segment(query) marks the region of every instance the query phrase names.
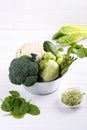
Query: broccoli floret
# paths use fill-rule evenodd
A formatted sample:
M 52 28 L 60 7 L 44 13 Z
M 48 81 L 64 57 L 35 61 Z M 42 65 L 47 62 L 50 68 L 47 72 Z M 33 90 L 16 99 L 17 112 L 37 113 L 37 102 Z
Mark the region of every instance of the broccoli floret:
M 38 63 L 35 57 L 37 56 L 33 54 L 32 53 L 31 57 L 25 56 L 25 55 L 18 58 L 13 59 L 10 65 L 9 70 L 9 77 L 10 81 L 14 84 L 18 84 L 19 85 L 23 84 L 27 86 L 33 85 L 36 81 L 37 81 L 39 68 L 38 67 Z M 31 79 L 32 77 L 32 81 Z
M 37 82 L 38 76 L 28 76 L 23 84 L 26 86 L 30 86 L 34 83 Z

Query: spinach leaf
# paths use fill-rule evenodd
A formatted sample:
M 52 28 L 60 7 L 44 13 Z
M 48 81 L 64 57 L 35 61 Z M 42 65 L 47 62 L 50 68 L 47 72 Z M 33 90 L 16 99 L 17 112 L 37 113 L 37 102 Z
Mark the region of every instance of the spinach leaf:
M 32 115 L 36 115 L 40 114 L 40 110 L 39 109 L 36 105 L 30 104 L 30 109 L 28 113 Z
M 87 57 L 87 48 L 83 47 L 83 45 L 80 45 L 76 43 L 73 44 L 69 47 L 67 51 L 69 55 L 71 53 L 78 55 L 77 56 L 81 58 Z
M 19 92 L 15 91 L 9 91 L 10 94 L 15 97 L 19 97 L 20 96 Z
M 20 109 L 20 113 L 22 114 L 26 114 L 29 110 L 30 108 L 28 107 L 30 107 L 27 102 L 22 102 Z
M 7 112 L 11 111 L 11 107 L 9 103 L 10 102 L 4 101 L 3 102 L 1 106 L 1 108 L 3 111 L 7 111 Z
M 59 50 L 57 51 L 63 52 L 64 50 L 65 49 L 61 47 L 57 49 Z
M 4 101 L 2 101 L 1 109 L 8 112 L 9 111 L 12 109 L 10 103 L 10 102 L 12 98 L 12 96 L 9 96 L 5 98 Z
M 12 108 L 16 106 L 20 106 L 22 102 L 21 99 L 22 98 L 12 98 L 10 102 L 10 104 L 12 107 Z
M 5 101 L 2 101 L 1 109 L 4 111 L 11 113 L 8 115 L 11 115 L 16 118 L 20 118 L 24 117 L 24 115 L 28 113 L 29 114 L 36 115 L 40 114 L 40 110 L 39 109 L 36 105 L 30 104 L 30 102 L 27 102 L 24 98 L 20 97 L 20 96 L 19 92 L 15 91 L 10 91 L 8 92 L 12 95 L 7 97 L 3 100 Z
M 24 116 L 24 114 L 18 114 L 13 111 L 11 113 L 12 116 L 19 119 L 19 118 L 23 118 Z

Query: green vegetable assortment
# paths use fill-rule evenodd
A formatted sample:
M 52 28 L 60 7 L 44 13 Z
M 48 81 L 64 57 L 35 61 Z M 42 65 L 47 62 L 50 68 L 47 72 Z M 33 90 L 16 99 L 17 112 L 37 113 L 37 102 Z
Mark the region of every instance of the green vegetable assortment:
M 77 44 L 77 42 L 83 39 L 87 38 L 87 29 L 86 27 L 74 26 L 64 26 L 60 28 L 58 32 L 53 35 L 52 39 L 57 41 L 55 42 L 58 43 L 63 46 L 61 46 L 58 49 L 58 46 L 49 41 L 45 41 L 43 42 L 43 46 L 40 52 L 40 48 L 36 50 L 34 50 L 34 46 L 31 48 L 29 52 L 28 51 L 30 46 L 27 45 L 29 44 L 24 45 L 22 48 L 23 53 L 17 57 L 12 60 L 9 67 L 9 78 L 10 82 L 17 85 L 21 85 L 22 84 L 26 86 L 27 87 L 31 87 L 37 82 L 49 82 L 54 80 L 62 76 L 67 71 L 69 67 L 77 58 L 76 58 L 73 56 L 71 56 L 71 53 L 75 54 L 79 57 L 82 58 L 87 57 L 87 47 L 86 49 L 83 45 Z M 30 101 L 27 102 L 25 99 L 20 96 L 19 92 L 15 91 L 9 91 L 10 95 L 3 100 L 2 101 L 1 109 L 4 111 L 9 112 L 9 115 L 11 115 L 16 118 L 20 118 L 24 117 L 25 114 L 37 115 L 41 113 L 40 112 L 39 108 L 35 105 L 30 103 Z M 81 103 L 83 94 L 80 91 L 76 90 L 72 90 L 70 91 L 65 92 L 62 94 L 61 101 L 65 104 L 71 106 L 77 105 Z M 67 45 L 69 46 L 66 53 L 64 55 L 64 50 L 63 45 Z M 33 50 L 38 54 L 38 58 L 36 54 L 36 53 L 29 53 Z
M 20 118 L 24 117 L 24 115 L 28 113 L 29 114 L 33 115 L 37 115 L 41 113 L 40 112 L 39 108 L 35 105 L 31 104 L 29 100 L 28 103 L 24 98 L 20 97 L 20 96 L 19 92 L 15 91 L 9 91 L 10 95 L 11 96 L 6 97 L 2 102 L 1 109 L 4 111 L 9 112 L 9 115 L 11 115 L 16 118 Z
M 62 54 L 58 53 L 63 51 L 63 48 L 57 48 L 52 42 L 46 41 L 43 43 L 44 48 L 46 52 L 46 54 L 45 52 L 42 56 L 42 58 L 39 62 L 40 72 L 39 70 L 39 75 L 42 80 L 43 81 L 45 82 L 54 80 L 55 79 L 60 77 L 66 72 L 73 61 L 77 59 L 73 57 L 68 54 Z
M 77 44 L 77 42 L 83 39 L 87 38 L 87 29 L 86 27 L 78 26 L 64 26 L 60 28 L 58 32 L 53 35 L 52 39 L 55 40 L 57 40 L 55 41 L 63 46 L 59 48 L 51 42 L 49 41 L 44 41 L 43 44 L 43 52 L 41 58 L 37 58 L 37 55 L 32 52 L 31 55 L 32 56 L 26 55 L 19 56 L 18 58 L 13 59 L 10 65 L 9 70 L 9 77 L 10 81 L 14 84 L 20 85 L 22 84 L 28 87 L 31 86 L 37 82 L 48 82 L 56 79 L 62 76 L 68 69 L 72 62 L 76 60 L 77 59 L 70 55 L 71 53 L 75 54 L 79 57 L 82 58 L 87 57 L 87 48 L 86 48 L 82 45 Z M 69 45 L 68 49 L 66 54 L 62 54 L 60 53 L 64 51 L 63 45 Z M 28 49 L 26 48 L 27 53 L 28 53 Z M 28 48 L 28 43 L 27 46 Z M 24 53 L 26 54 L 26 52 Z M 22 48 L 23 50 L 23 47 Z M 33 49 L 34 51 L 34 48 Z M 42 53 L 42 50 L 41 51 Z M 39 55 L 39 52 L 38 53 Z
M 78 59 L 73 56 L 69 55 L 72 53 L 75 54 L 79 57 L 82 58 L 87 57 L 87 48 L 86 48 L 82 45 L 75 43 L 83 39 L 87 38 L 87 29 L 86 27 L 76 26 L 64 26 L 60 28 L 58 32 L 53 35 L 53 40 L 56 40 L 56 42 L 62 45 L 69 45 L 68 50 L 67 48 L 67 53 L 64 54 L 64 50 L 63 46 L 58 48 L 58 46 L 49 41 L 44 41 L 43 44 L 43 52 L 45 53 L 42 53 L 41 58 L 37 58 L 37 55 L 32 52 L 30 55 L 24 55 L 20 56 L 17 58 L 13 59 L 10 65 L 9 70 L 9 77 L 10 81 L 14 84 L 20 85 L 22 84 L 28 87 L 31 86 L 37 82 L 48 82 L 56 79 L 62 76 L 67 71 L 72 62 Z M 25 50 L 28 53 L 28 43 Z M 33 49 L 35 53 L 34 46 L 33 47 L 33 48 L 29 50 L 31 50 Z M 41 49 L 41 51 L 40 54 L 42 51 Z M 24 53 L 25 54 L 26 54 L 26 52 Z M 61 53 L 62 51 L 62 55 Z M 23 50 L 23 47 L 22 48 Z M 38 53 L 39 55 L 39 52 Z

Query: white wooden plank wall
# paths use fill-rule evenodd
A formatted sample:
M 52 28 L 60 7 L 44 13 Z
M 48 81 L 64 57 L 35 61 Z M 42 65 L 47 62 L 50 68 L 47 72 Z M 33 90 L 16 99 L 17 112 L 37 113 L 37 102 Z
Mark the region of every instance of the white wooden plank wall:
M 72 24 L 81 25 L 87 25 L 87 0 L 0 0 L 0 30 L 53 30 L 57 29 L 60 25 Z

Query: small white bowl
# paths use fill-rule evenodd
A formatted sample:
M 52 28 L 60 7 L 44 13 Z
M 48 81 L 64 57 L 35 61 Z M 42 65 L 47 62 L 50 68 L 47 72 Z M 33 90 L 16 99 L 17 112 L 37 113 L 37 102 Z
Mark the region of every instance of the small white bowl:
M 79 104 L 72 106 L 65 104 L 61 101 L 62 95 L 65 91 L 66 92 L 73 90 L 77 90 L 81 92 L 81 94 L 83 94 L 80 89 L 81 88 L 75 88 L 77 87 L 73 88 L 67 88 L 69 89 L 62 91 L 64 92 L 59 93 L 59 101 L 61 104 L 62 105 L 65 107 L 74 108 L 79 107 L 81 105 L 83 98 L 83 96 L 80 103 L 81 104 Z
M 58 78 L 58 79 L 48 82 L 38 82 L 33 85 L 28 87 L 24 86 L 25 89 L 29 92 L 33 94 L 42 95 L 44 95 L 49 94 L 54 92 L 58 89 L 60 84 L 61 78 Z

